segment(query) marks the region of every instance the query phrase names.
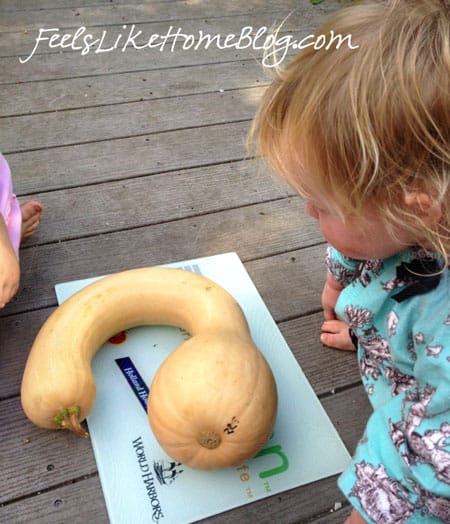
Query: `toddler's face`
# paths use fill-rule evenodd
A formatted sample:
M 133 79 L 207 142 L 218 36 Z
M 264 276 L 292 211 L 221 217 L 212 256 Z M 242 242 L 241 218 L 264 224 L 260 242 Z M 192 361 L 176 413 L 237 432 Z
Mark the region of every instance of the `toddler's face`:
M 335 248 L 348 257 L 362 260 L 387 258 L 401 251 L 414 242 L 405 231 L 398 231 L 398 239 L 393 239 L 382 221 L 369 214 L 362 220 L 353 220 L 345 224 L 335 210 L 319 199 L 314 199 L 306 202 L 306 212 L 318 221 L 319 226 L 326 240 Z

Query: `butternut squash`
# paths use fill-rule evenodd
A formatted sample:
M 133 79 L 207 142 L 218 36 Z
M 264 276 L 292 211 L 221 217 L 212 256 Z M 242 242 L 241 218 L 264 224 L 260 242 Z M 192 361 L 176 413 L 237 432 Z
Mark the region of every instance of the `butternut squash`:
M 253 343 L 245 316 L 235 299 L 221 287 L 207 278 L 185 270 L 155 267 L 129 270 L 100 279 L 76 293 L 55 310 L 42 326 L 32 346 L 24 371 L 21 390 L 22 406 L 27 417 L 38 426 L 51 429 L 66 428 L 87 436 L 80 423 L 89 414 L 95 399 L 95 382 L 90 366 L 92 357 L 105 341 L 117 332 L 139 325 L 175 325 L 189 332 L 191 337 L 172 352 L 159 368 L 151 384 L 147 411 L 152 430 L 163 449 L 174 459 L 194 468 L 207 469 L 236 465 L 256 454 L 264 445 L 271 434 L 276 415 L 277 403 L 276 384 L 271 370 L 262 354 Z

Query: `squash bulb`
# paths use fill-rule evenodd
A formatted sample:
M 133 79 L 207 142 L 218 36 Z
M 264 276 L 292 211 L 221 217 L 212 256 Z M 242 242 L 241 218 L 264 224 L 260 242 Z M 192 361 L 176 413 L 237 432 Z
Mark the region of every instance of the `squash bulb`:
M 271 371 L 264 358 L 250 340 L 241 338 L 233 333 L 206 333 L 190 339 L 176 349 L 163 363 L 157 372 L 151 386 L 148 404 L 148 416 L 154 434 L 161 446 L 173 459 L 194 468 L 207 469 L 235 466 L 252 457 L 264 446 L 271 434 L 275 420 L 277 401 L 276 387 Z

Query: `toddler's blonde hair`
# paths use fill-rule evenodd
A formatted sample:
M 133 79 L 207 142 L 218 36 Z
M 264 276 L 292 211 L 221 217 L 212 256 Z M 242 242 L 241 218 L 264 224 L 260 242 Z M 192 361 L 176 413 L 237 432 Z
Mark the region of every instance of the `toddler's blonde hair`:
M 312 46 L 302 51 L 284 68 L 279 68 L 271 85 L 266 91 L 250 131 L 250 143 L 256 146 L 256 152 L 266 158 L 275 171 L 303 195 L 308 197 L 308 188 L 318 192 L 333 203 L 344 221 L 363 216 L 368 205 L 386 223 L 394 236 L 397 226 L 407 227 L 422 247 L 442 254 L 447 262 L 450 251 L 450 204 L 449 200 L 450 158 L 450 0 L 388 0 L 352 5 L 341 10 L 321 28 L 317 34 L 352 34 L 352 43 L 357 49 L 345 45 L 335 48 L 315 50 Z M 405 206 L 405 196 L 424 193 L 431 197 L 433 203 L 441 206 L 442 214 L 438 224 L 431 224 L 421 217 L 419 206 Z

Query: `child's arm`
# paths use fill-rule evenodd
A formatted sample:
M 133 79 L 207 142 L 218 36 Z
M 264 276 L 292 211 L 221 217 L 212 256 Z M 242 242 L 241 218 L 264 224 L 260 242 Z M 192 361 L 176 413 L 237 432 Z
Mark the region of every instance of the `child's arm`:
M 16 293 L 18 289 L 20 277 L 20 267 L 18 259 L 11 244 L 3 217 L 0 214 L 0 308 L 3 308 L 11 299 Z
M 337 282 L 331 272 L 327 271 L 326 277 L 326 281 L 323 289 L 321 298 L 324 315 L 325 320 L 333 320 L 337 319 L 335 311 L 335 306 L 340 293 L 344 287 L 344 286 Z
M 321 299 L 325 322 L 321 326 L 322 333 L 320 338 L 321 344 L 338 349 L 354 351 L 355 346 L 350 336 L 348 325 L 338 317 L 335 311 L 335 307 L 340 294 L 345 287 L 351 280 L 359 262 L 345 257 L 333 248 L 329 247 L 327 251 L 326 265 L 328 269 Z

